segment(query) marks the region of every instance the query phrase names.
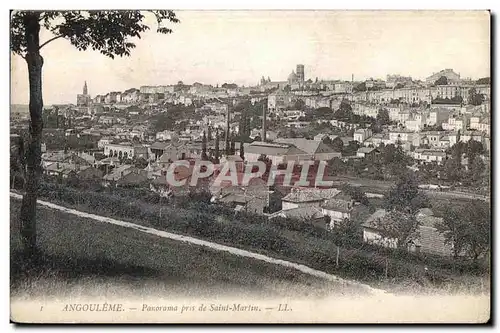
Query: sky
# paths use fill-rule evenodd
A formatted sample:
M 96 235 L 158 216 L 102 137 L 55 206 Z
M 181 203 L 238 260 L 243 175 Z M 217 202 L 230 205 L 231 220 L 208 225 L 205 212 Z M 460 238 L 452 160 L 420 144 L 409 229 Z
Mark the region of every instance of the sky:
M 490 17 L 487 11 L 228 11 L 176 11 L 180 24 L 166 24 L 174 30 L 173 34 L 164 35 L 155 33 L 156 21 L 151 17 L 147 18 L 153 29 L 134 40 L 136 46 L 130 57 L 110 59 L 95 51 L 78 51 L 66 39 L 57 39 L 40 50 L 44 58 L 43 77 L 43 104 L 76 103 L 76 95 L 81 92 L 85 80 L 91 96 L 148 85 L 161 85 L 174 84 L 181 80 L 187 84 L 198 82 L 209 84 L 235 83 L 246 86 L 257 84 L 262 75 L 276 81 L 285 81 L 297 64 L 305 64 L 305 78 L 350 80 L 353 74 L 355 80 L 363 80 L 371 77 L 385 79 L 387 74 L 409 75 L 416 79 L 422 79 L 445 68 L 452 68 L 463 77 L 479 78 L 490 76 Z M 29 102 L 27 70 L 25 60 L 16 55 L 11 55 L 11 104 L 25 104 Z M 53 37 L 48 31 L 42 31 L 40 41 L 44 41 Z

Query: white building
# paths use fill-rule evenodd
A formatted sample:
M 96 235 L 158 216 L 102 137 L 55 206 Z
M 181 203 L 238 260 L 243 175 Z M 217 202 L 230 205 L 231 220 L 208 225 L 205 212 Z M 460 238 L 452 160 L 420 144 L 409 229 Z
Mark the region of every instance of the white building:
M 356 141 L 360 143 L 364 142 L 364 141 L 372 136 L 372 132 L 371 129 L 357 129 L 354 133 L 353 138 L 354 136 L 354 141 Z

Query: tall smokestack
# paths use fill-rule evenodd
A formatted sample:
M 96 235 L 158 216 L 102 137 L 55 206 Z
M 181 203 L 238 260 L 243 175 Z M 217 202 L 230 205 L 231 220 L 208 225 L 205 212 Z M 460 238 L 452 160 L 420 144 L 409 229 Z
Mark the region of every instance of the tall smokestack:
M 230 146 L 229 142 L 230 136 L 230 109 L 228 104 L 226 119 L 226 123 L 225 140 L 225 148 L 226 156 L 229 155 Z
M 265 105 L 263 105 L 262 120 L 262 141 L 265 142 L 266 140 L 266 112 Z

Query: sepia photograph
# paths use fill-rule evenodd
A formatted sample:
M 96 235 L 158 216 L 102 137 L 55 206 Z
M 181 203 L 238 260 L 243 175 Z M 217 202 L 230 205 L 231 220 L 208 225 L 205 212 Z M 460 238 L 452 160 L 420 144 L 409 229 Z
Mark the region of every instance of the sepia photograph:
M 9 230 L 10 320 L 13 324 L 111 323 L 120 324 L 177 324 L 210 323 L 353 324 L 398 323 L 485 324 L 491 321 L 492 218 L 491 191 L 492 170 L 491 123 L 491 12 L 486 10 L 193 10 L 177 9 L 141 10 L 9 10 L 10 106 Z

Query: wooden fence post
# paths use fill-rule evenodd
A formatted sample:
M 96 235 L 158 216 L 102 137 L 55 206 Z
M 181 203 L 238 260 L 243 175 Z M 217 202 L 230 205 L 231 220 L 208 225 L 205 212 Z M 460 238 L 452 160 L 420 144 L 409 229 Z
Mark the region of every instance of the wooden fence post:
M 388 268 L 389 262 L 388 258 L 386 258 L 385 273 L 385 279 L 389 278 L 388 277 Z
M 337 246 L 336 261 L 336 265 L 337 269 L 339 265 L 339 254 L 340 250 L 339 246 Z

